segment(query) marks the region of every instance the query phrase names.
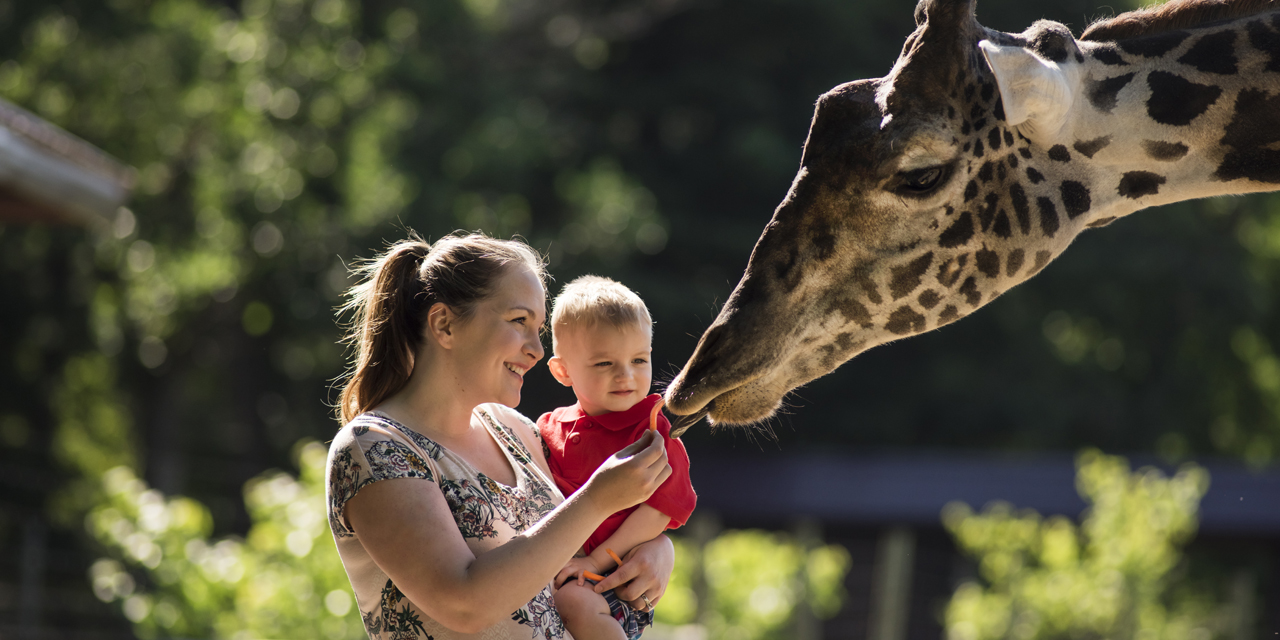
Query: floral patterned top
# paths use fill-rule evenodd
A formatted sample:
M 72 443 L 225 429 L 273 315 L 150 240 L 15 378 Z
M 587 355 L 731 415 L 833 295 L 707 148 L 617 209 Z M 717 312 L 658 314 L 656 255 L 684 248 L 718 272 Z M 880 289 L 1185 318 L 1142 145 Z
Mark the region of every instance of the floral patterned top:
M 351 582 L 367 632 L 372 640 L 449 640 L 467 638 L 502 640 L 571 640 L 553 606 L 551 583 L 508 619 L 476 635 L 453 632 L 426 615 L 407 599 L 368 554 L 343 513 L 346 502 L 365 486 L 381 480 L 397 478 L 419 478 L 434 484 L 443 493 L 466 544 L 477 555 L 499 546 L 540 520 L 564 500 L 556 485 L 536 463 L 521 439 L 497 416 L 504 415 L 527 424 L 536 438 L 538 430 L 520 413 L 500 405 L 482 405 L 473 413 L 502 449 L 517 475 L 517 485 L 511 488 L 485 476 L 463 458 L 391 418 L 373 412 L 360 415 L 342 428 L 330 447 L 327 469 L 327 500 L 330 525 L 342 562 Z

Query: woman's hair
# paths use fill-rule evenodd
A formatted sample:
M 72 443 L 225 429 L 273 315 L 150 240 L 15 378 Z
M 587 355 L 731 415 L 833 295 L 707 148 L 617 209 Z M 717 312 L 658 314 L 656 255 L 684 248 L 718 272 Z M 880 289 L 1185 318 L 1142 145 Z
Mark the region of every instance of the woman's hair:
M 501 240 L 478 234 L 445 236 L 431 245 L 412 233 L 409 238 L 392 244 L 386 251 L 357 268 L 362 281 L 347 291 L 347 300 L 340 310 L 340 316 L 352 313 L 344 340 L 354 351 L 354 357 L 341 392 L 338 416 L 344 424 L 381 403 L 401 389 L 407 382 L 414 366 L 414 359 L 422 342 L 428 312 L 435 303 L 444 303 L 463 320 L 468 318 L 478 303 L 490 295 L 509 264 L 518 263 L 529 268 L 545 286 L 547 275 L 543 257 L 521 240 Z

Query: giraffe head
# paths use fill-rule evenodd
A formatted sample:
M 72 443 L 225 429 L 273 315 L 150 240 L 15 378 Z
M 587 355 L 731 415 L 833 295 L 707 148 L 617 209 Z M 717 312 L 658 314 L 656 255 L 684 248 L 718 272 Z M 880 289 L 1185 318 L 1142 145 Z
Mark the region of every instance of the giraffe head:
M 1187 155 L 1187 144 L 1162 141 L 1159 117 L 1146 130 L 1111 115 L 1119 103 L 1130 105 L 1144 101 L 1130 67 L 1162 43 L 1130 55 L 1110 43 L 1077 41 L 1063 24 L 1041 20 L 1019 35 L 986 30 L 974 18 L 974 0 L 921 0 L 915 12 L 917 26 L 888 76 L 842 84 L 819 97 L 798 174 L 752 252 L 744 276 L 668 391 L 667 403 L 685 429 L 704 414 L 717 424 L 745 424 L 772 416 L 788 391 L 831 371 L 863 350 L 955 322 L 1041 270 L 1087 227 L 1100 226 L 1140 208 L 1202 194 L 1172 194 L 1175 178 L 1132 169 L 1158 160 L 1175 161 Z M 1185 105 L 1167 106 L 1174 119 L 1186 115 Z M 1156 71 L 1150 71 L 1151 96 L 1159 93 Z M 1095 154 L 1107 147 L 1106 162 L 1093 162 Z

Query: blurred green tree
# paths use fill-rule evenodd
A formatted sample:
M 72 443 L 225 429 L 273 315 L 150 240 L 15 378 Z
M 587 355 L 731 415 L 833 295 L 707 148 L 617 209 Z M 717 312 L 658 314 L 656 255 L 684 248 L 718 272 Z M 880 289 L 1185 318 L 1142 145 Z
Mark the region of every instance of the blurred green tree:
M 299 479 L 279 471 L 268 471 L 246 484 L 243 496 L 254 523 L 245 537 L 212 538 L 212 520 L 206 507 L 187 497 L 167 497 L 150 488 L 127 467 L 114 467 L 103 477 L 108 499 L 94 507 L 86 520 L 91 534 L 112 554 L 96 561 L 90 571 L 95 594 L 106 602 L 118 602 L 140 637 L 297 638 L 357 638 L 365 632 L 327 523 L 324 493 L 326 447 L 310 440 L 297 446 Z
M 808 548 L 790 535 L 758 530 L 731 530 L 722 532 L 699 549 L 688 537 L 675 537 L 678 563 L 662 605 L 654 611 L 657 624 L 677 627 L 698 626 L 706 637 L 712 640 L 763 640 L 789 638 L 797 615 L 803 615 L 804 608 L 818 619 L 826 619 L 837 613 L 845 599 L 843 580 L 850 567 L 850 556 L 844 548 L 836 545 L 820 545 Z M 699 602 L 695 579 L 699 574 L 702 579 L 704 601 Z
M 332 539 L 324 509 L 325 446 L 306 440 L 296 445 L 299 478 L 273 469 L 247 482 L 243 495 L 253 521 L 247 535 L 213 539 L 211 514 L 197 501 L 184 497 L 164 497 L 123 465 L 109 470 L 104 477 L 107 500 L 93 507 L 86 521 L 90 533 L 110 554 L 95 561 L 90 571 L 95 594 L 104 601 L 118 602 L 140 637 L 296 638 L 355 638 L 364 634 L 359 614 Z M 702 625 L 710 639 L 761 640 L 787 638 L 787 625 L 802 605 L 821 619 L 839 610 L 843 595 L 842 583 L 851 561 L 842 547 L 828 545 L 806 548 L 786 535 L 749 530 L 723 532 L 700 550 L 685 539 L 676 538 L 678 565 L 656 618 L 662 626 Z M 705 574 L 705 602 L 698 603 L 693 575 Z
M 972 581 L 959 586 L 945 612 L 947 636 L 950 640 L 1109 638 L 1120 640 L 1190 640 L 1224 636 L 1235 629 L 1229 608 L 1215 601 L 1212 588 L 1180 589 L 1179 566 L 1184 562 L 1181 549 L 1196 533 L 1198 504 L 1208 487 L 1209 475 L 1200 467 L 1187 463 L 1170 479 L 1151 467 L 1131 473 L 1126 460 L 1088 449 L 1077 458 L 1079 492 L 1090 505 L 1079 525 L 1060 515 L 1045 519 L 1031 510 L 1016 512 L 1008 504 L 994 503 L 977 516 L 966 504 L 953 503 L 944 511 L 943 521 L 963 551 L 976 558 L 982 582 Z

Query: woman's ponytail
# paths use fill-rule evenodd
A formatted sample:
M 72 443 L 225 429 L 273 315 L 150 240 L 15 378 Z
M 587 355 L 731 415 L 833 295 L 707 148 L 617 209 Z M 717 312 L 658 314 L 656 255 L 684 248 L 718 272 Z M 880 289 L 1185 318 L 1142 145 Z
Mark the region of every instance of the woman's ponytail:
M 446 236 L 432 246 L 414 235 L 392 245 L 384 252 L 360 268 L 361 282 L 350 289 L 339 315 L 351 314 L 345 341 L 356 352 L 339 400 L 339 419 L 344 424 L 380 404 L 404 387 L 413 371 L 416 356 L 421 346 L 427 314 L 435 303 L 445 303 L 463 320 L 470 315 L 477 303 L 491 293 L 497 278 L 509 263 L 525 263 L 545 284 L 546 274 L 543 258 L 525 243 L 517 240 L 498 240 L 480 234 L 462 235 Z

